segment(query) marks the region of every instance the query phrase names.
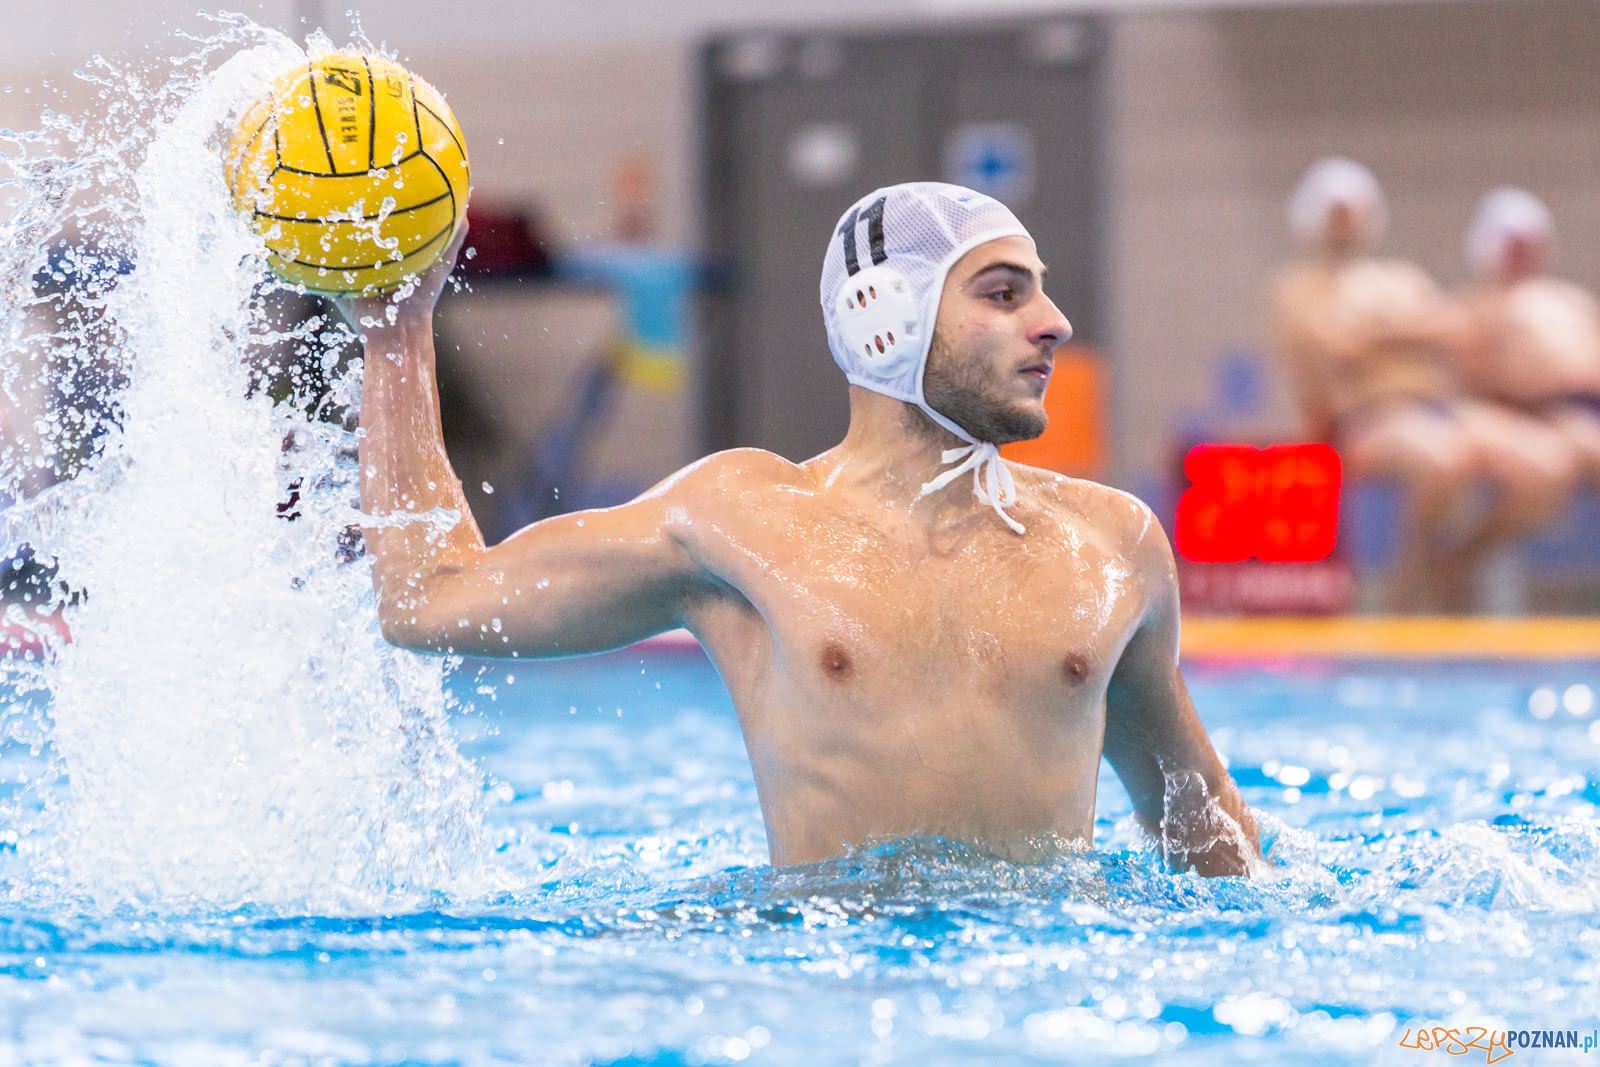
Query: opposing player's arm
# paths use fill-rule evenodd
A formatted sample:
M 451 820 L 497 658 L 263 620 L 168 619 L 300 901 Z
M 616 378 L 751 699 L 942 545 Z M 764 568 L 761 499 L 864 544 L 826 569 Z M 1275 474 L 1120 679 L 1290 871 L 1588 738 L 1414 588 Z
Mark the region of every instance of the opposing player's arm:
M 1261 856 L 1255 823 L 1235 785 L 1213 749 L 1190 700 L 1178 664 L 1179 606 L 1175 562 L 1164 532 L 1149 510 L 1140 505 L 1144 526 L 1133 552 L 1149 593 L 1141 621 L 1113 672 L 1107 696 L 1104 754 L 1125 785 L 1140 823 L 1161 842 L 1166 860 L 1174 870 L 1194 869 L 1204 875 L 1247 875 Z
M 1447 357 L 1456 357 L 1472 341 L 1473 327 L 1472 315 L 1463 302 L 1445 291 L 1421 267 L 1408 263 L 1393 263 L 1393 268 L 1412 294 L 1409 311 L 1395 327 L 1395 339 L 1438 347 Z
M 1467 388 L 1475 390 L 1481 388 L 1491 373 L 1491 353 L 1507 343 L 1502 315 L 1496 315 L 1492 297 L 1481 289 L 1467 291 L 1460 299 L 1462 329 L 1447 348 L 1456 375 Z
M 614 648 L 677 625 L 683 600 L 706 583 L 672 528 L 673 502 L 682 479 L 674 479 L 622 507 L 558 517 L 531 526 L 497 546 L 486 546 L 445 452 L 440 420 L 432 334 L 432 311 L 460 238 L 420 281 L 414 293 L 392 305 L 379 298 L 344 302 L 341 310 L 360 328 L 366 352 L 360 451 L 365 530 L 383 633 L 391 641 L 412 649 L 487 654 L 560 655 Z

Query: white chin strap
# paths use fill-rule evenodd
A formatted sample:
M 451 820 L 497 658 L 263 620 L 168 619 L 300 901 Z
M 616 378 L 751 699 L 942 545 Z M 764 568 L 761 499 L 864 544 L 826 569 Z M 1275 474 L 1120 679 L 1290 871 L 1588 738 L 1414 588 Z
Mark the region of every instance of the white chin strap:
M 922 486 L 917 499 L 943 489 L 969 470 L 973 472 L 973 495 L 982 503 L 990 506 L 1008 527 L 1021 536 L 1026 528 L 1003 510 L 1017 503 L 1017 495 L 1013 476 L 1002 460 L 997 446 L 987 442 L 974 442 L 967 445 L 942 451 L 940 463 L 956 465 Z

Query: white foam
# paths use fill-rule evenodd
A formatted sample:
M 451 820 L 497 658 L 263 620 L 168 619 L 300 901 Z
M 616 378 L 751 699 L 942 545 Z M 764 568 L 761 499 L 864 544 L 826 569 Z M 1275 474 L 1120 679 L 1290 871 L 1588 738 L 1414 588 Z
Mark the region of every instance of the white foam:
M 34 789 L 46 808 L 18 846 L 26 880 L 10 887 L 13 896 L 65 893 L 112 905 L 231 907 L 253 904 L 329 912 L 391 910 L 429 894 L 468 892 L 483 875 L 482 775 L 457 753 L 447 720 L 441 661 L 405 654 L 385 644 L 377 632 L 367 565 L 338 561 L 338 535 L 358 518 L 352 434 L 246 394 L 250 382 L 243 341 L 262 328 L 252 295 L 261 273 L 257 242 L 228 208 L 216 146 L 223 131 L 275 74 L 304 57 L 288 39 L 238 25 L 202 45 L 201 56 L 244 38 L 253 43 L 175 92 L 174 106 L 151 119 L 138 168 L 106 171 L 131 210 L 122 223 L 99 231 L 137 265 L 104 300 L 101 336 L 113 339 L 107 355 L 127 376 L 117 429 L 87 471 L 10 516 L 9 531 L 62 558 L 62 578 L 89 595 L 67 613 L 74 639 L 34 681 L 48 691 L 54 778 L 67 792 Z M 288 523 L 277 512 L 291 481 L 300 483 L 300 519 Z M 354 372 L 338 388 L 351 403 L 358 397 Z

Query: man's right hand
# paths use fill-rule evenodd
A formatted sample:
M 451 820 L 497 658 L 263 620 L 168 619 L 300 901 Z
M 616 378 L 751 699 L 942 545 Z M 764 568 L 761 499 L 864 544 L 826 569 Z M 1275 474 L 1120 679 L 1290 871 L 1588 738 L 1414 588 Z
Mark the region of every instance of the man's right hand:
M 348 324 L 360 334 L 374 324 L 398 325 L 403 322 L 431 322 L 432 313 L 449 275 L 455 266 L 468 229 L 464 219 L 439 257 L 429 268 L 405 287 L 392 293 L 375 295 L 334 298 L 332 302 Z

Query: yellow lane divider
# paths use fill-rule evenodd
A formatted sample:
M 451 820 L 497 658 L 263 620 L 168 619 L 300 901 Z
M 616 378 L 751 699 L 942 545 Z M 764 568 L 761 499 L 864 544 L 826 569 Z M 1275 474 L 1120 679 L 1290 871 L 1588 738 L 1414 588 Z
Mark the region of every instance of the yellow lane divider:
M 1404 617 L 1378 616 L 1292 617 L 1190 615 L 1184 617 L 1181 646 L 1184 655 L 1199 657 L 1251 657 L 1274 656 L 1477 659 L 1600 659 L 1600 618 L 1554 617 Z

